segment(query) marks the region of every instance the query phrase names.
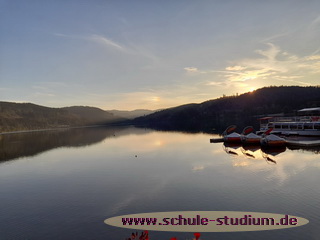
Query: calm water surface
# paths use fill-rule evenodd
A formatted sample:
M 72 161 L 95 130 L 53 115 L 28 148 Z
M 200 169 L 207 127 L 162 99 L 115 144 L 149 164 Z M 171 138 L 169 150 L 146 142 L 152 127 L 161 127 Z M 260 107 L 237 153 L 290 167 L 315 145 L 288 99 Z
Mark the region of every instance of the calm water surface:
M 0 135 L 0 239 L 101 239 L 122 240 L 130 236 L 132 230 L 107 226 L 103 221 L 107 218 L 127 214 L 170 211 L 235 211 L 264 212 L 286 214 L 307 218 L 311 223 L 301 227 L 279 230 L 252 232 L 222 233 L 202 233 L 202 239 L 320 239 L 320 158 L 319 149 L 305 150 L 281 149 L 277 151 L 263 152 L 259 149 L 245 149 L 238 146 L 225 146 L 221 143 L 209 143 L 209 139 L 215 136 L 204 134 L 190 134 L 175 132 L 159 132 L 147 129 L 126 128 L 93 128 Z M 192 233 L 163 232 L 153 231 L 149 240 L 165 240 L 175 236 L 181 240 L 192 238 Z

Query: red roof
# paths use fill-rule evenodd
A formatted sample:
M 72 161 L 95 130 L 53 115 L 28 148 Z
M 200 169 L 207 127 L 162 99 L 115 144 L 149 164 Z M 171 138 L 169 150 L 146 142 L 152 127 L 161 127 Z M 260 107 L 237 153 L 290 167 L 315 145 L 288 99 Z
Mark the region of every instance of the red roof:
M 260 120 L 266 120 L 274 118 L 272 117 L 264 117 L 262 118 L 258 119 Z

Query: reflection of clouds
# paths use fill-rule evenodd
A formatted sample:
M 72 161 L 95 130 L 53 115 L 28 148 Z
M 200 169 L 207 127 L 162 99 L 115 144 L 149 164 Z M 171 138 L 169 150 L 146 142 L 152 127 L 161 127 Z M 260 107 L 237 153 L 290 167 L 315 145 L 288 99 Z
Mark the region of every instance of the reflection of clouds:
M 161 140 L 156 140 L 155 142 L 154 140 L 154 145 L 157 146 L 161 147 L 165 145 L 165 142 Z
M 167 148 L 172 149 L 176 147 L 181 149 L 181 144 L 189 146 L 185 149 L 192 151 L 192 149 L 199 147 L 191 142 L 195 143 L 197 138 L 203 138 L 202 134 L 197 135 L 193 134 L 174 134 L 163 132 L 149 132 L 143 135 L 130 135 L 120 138 L 114 139 L 110 139 L 104 143 L 110 148 L 112 148 L 115 150 L 120 148 L 123 152 L 127 151 L 128 152 L 152 152 L 160 148 L 166 147 Z M 143 142 L 143 144 L 140 143 Z
M 294 177 L 301 174 L 309 168 L 320 168 L 319 155 L 311 152 L 301 150 L 301 151 L 285 149 L 278 149 L 270 150 L 265 153 L 259 148 L 250 147 L 247 149 L 236 147 L 227 147 L 236 154 L 228 154 L 221 149 L 218 143 L 215 148 L 211 150 L 211 154 L 217 156 L 220 150 L 224 155 L 222 158 L 233 160 L 230 162 L 224 162 L 232 165 L 235 168 L 241 168 L 243 170 L 254 173 L 261 173 L 261 177 L 267 181 L 274 181 L 276 186 L 280 186 L 284 184 Z M 201 163 L 204 168 L 208 167 L 213 164 Z
M 266 168 L 266 162 L 262 162 L 258 164 L 253 164 L 248 166 L 251 171 L 268 171 L 267 179 L 277 181 L 277 185 L 282 185 L 293 177 L 305 171 L 307 168 L 318 167 L 320 166 L 318 156 L 316 155 L 312 155 L 301 152 L 298 153 L 290 150 L 286 150 L 286 151 L 276 156 L 270 156 L 278 163 L 275 165 L 268 165 L 271 167 Z
M 314 167 L 316 167 L 320 169 L 320 162 L 318 162 L 314 164 Z
M 219 154 L 221 154 L 222 150 L 223 149 L 218 148 L 214 148 L 216 149 L 211 150 L 212 155 Z
M 115 204 L 110 207 L 111 208 L 110 212 L 112 213 L 110 214 L 116 214 L 120 211 L 127 207 L 133 202 L 134 202 L 139 199 L 138 195 L 130 195 L 126 197 L 121 201 Z
M 235 167 L 245 167 L 251 164 L 248 160 L 239 160 L 241 161 L 237 160 L 234 160 L 232 165 Z
M 308 152 L 288 150 L 284 152 L 280 149 L 268 151 L 265 156 L 259 147 L 253 146 L 248 146 L 243 148 L 240 146 L 230 147 L 231 151 L 236 151 L 237 155 L 231 154 L 227 154 L 223 149 L 223 143 L 209 143 L 209 138 L 218 138 L 218 135 L 212 136 L 201 134 L 174 134 L 166 132 L 148 132 L 145 134 L 136 134 L 128 135 L 114 139 L 109 139 L 103 144 L 103 148 L 107 147 L 125 154 L 131 155 L 138 154 L 138 160 L 143 159 L 142 153 L 155 153 L 159 156 L 163 156 L 166 160 L 171 155 L 174 164 L 180 164 L 179 161 L 183 161 L 183 166 L 195 173 L 200 172 L 204 173 L 209 170 L 215 168 L 222 168 L 226 166 L 231 166 L 240 170 L 260 174 L 265 181 L 275 182 L 275 186 L 280 186 L 287 182 L 293 177 L 298 175 L 303 172 L 308 168 L 313 167 L 320 168 L 319 155 L 312 152 Z M 157 180 L 152 189 L 148 189 L 148 195 L 155 196 L 167 186 L 176 176 L 170 175 L 167 170 L 163 179 L 163 172 L 159 171 L 159 173 L 153 173 L 152 178 Z M 182 171 L 177 173 L 174 165 L 174 174 L 186 174 Z M 275 161 L 276 163 L 266 160 L 266 156 Z
M 240 154 L 237 156 L 230 156 L 223 151 L 221 143 L 212 144 L 203 141 L 212 137 L 199 134 L 175 134 L 163 132 L 152 132 L 144 135 L 127 135 L 115 140 L 122 145 L 128 142 L 128 149 L 127 147 L 122 151 L 131 151 L 136 148 L 140 151 L 158 153 L 162 155 L 163 151 L 169 154 L 175 150 L 182 151 L 175 156 L 183 155 L 182 159 L 177 156 L 169 167 L 166 162 L 162 168 L 161 164 L 155 165 L 144 172 L 144 176 L 148 180 L 148 184 L 144 184 L 134 190 L 130 190 L 121 197 L 120 201 L 113 203 L 110 207 L 111 214 L 113 215 L 126 211 L 141 202 L 150 201 L 150 205 L 154 199 L 164 198 L 161 201 L 170 196 L 171 191 L 176 191 L 172 188 L 177 182 L 178 186 L 184 178 L 189 179 L 196 175 L 195 184 L 203 183 L 205 189 L 209 180 L 216 179 L 211 175 L 217 168 L 222 174 L 220 180 L 224 180 L 223 176 L 229 177 L 231 169 L 245 176 L 248 174 L 248 180 L 252 177 L 258 178 L 265 184 L 271 184 L 274 189 L 279 188 L 288 183 L 294 178 L 300 175 L 309 168 L 314 167 L 320 168 L 320 162 L 317 154 L 299 152 L 288 150 L 277 155 L 270 155 L 273 159 L 277 161 L 277 164 L 268 164 L 264 158 L 260 149 L 254 148 L 245 150 L 255 158 L 246 156 L 241 150 L 241 147 L 235 150 Z M 204 153 L 195 159 L 195 152 Z M 138 158 L 139 164 L 147 159 Z M 206 178 L 199 178 L 198 175 L 204 176 Z M 183 156 L 187 156 L 192 153 L 190 158 Z M 112 144 L 112 138 L 108 143 Z
M 127 193 L 124 196 L 121 201 L 109 206 L 110 211 L 112 215 L 116 214 L 127 209 L 132 209 L 132 206 L 136 206 L 137 202 L 153 201 L 153 199 L 158 199 L 162 192 L 165 192 L 168 188 L 168 186 L 172 185 L 172 181 L 173 183 L 177 177 L 173 174 L 165 174 L 161 172 L 157 173 L 153 173 L 152 180 L 150 178 L 148 184 L 132 189 Z

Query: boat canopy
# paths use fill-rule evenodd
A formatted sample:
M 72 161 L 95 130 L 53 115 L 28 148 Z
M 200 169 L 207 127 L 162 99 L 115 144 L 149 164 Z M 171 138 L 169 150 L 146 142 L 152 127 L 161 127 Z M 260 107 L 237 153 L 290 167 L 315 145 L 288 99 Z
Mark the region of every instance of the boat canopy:
M 314 115 L 320 115 L 320 107 L 315 107 L 317 108 L 306 108 L 299 110 L 298 109 L 298 114 L 301 115 L 311 116 Z
M 273 119 L 273 117 L 264 117 L 262 118 L 258 119 L 260 120 L 266 120 Z

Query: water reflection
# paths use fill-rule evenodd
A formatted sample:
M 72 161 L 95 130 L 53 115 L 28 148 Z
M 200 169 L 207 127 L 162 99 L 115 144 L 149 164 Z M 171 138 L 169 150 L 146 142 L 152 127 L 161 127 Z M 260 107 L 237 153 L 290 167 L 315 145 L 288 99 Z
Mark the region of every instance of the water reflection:
M 287 150 L 290 150 L 304 152 L 311 152 L 315 154 L 319 154 L 320 152 L 320 147 L 309 147 L 305 148 L 301 147 L 288 147 L 264 148 L 258 145 L 244 145 L 236 143 L 223 143 L 223 150 L 229 155 L 237 157 L 245 157 L 251 159 L 262 159 L 266 160 L 267 163 L 272 164 L 276 164 L 277 162 L 277 158 L 283 153 Z
M 106 218 L 122 215 L 147 212 L 219 210 L 224 211 L 248 211 L 282 213 L 305 217 L 311 222 L 307 225 L 297 229 L 230 234 L 206 233 L 200 238 L 207 239 L 298 239 L 317 239 L 311 236 L 319 236 L 319 205 L 320 197 L 319 172 L 320 168 L 319 155 L 311 151 L 306 151 L 286 149 L 279 151 L 261 149 L 254 146 L 226 146 L 221 143 L 209 143 L 210 135 L 163 132 L 127 127 L 123 128 L 112 128 L 78 129 L 63 131 L 10 135 L 3 135 L 1 141 L 2 161 L 21 157 L 25 158 L 0 165 L 0 224 L 7 227 L 0 229 L 0 236 L 5 239 L 123 239 L 130 236 L 131 231 L 102 224 Z M 154 239 L 170 239 L 172 232 L 155 232 L 150 233 Z M 177 239 L 190 239 L 190 235 L 177 232 Z M 34 149 L 28 153 L 28 148 Z
M 316 154 L 320 154 L 320 146 L 314 147 L 307 147 L 303 148 L 295 146 L 288 146 L 288 149 L 295 151 L 304 152 L 312 152 Z
M 151 131 L 150 130 L 131 127 L 127 126 L 128 127 L 103 127 L 81 128 L 66 129 L 46 131 L 23 132 L 23 133 L 6 134 L 0 135 L 0 162 L 6 161 L 29 156 L 34 156 L 42 152 L 61 147 L 83 147 L 99 143 L 100 142 L 107 138 L 115 138 L 131 134 L 145 134 Z

